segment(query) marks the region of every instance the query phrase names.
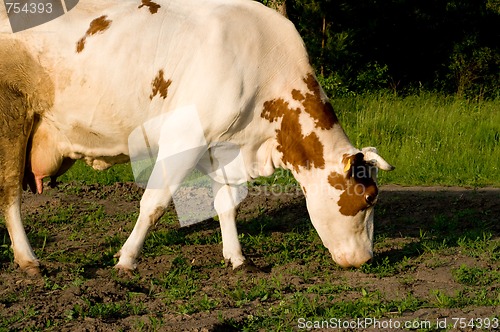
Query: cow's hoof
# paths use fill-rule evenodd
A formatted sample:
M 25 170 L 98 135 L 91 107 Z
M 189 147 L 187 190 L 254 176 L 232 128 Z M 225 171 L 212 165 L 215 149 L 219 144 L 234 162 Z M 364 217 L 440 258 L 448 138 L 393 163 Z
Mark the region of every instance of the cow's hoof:
M 21 270 L 29 276 L 35 277 L 39 277 L 42 275 L 40 267 L 38 262 L 36 261 L 34 262 L 30 262 L 26 264 L 19 264 Z
M 260 268 L 255 265 L 251 260 L 247 259 L 242 263 L 242 264 L 232 269 L 236 272 L 238 271 L 242 271 L 248 273 L 259 273 L 263 272 Z
M 133 273 L 136 269 L 136 264 L 125 264 L 122 262 L 118 262 L 114 267 L 114 268 L 117 272 L 119 276 L 126 277 L 132 277 L 133 275 Z
M 119 258 L 118 262 L 114 267 L 117 271 L 127 273 L 125 274 L 130 274 L 135 270 L 137 266 L 135 258 L 133 258 L 128 255 L 123 255 L 122 251 L 120 249 L 114 256 L 114 258 Z

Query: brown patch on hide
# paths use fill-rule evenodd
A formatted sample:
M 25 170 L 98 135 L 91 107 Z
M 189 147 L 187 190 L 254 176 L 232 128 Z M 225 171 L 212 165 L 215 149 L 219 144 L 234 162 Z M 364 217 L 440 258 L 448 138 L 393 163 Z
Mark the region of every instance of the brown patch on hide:
M 157 75 L 152 82 L 152 92 L 150 96 L 151 101 L 155 96 L 159 94 L 161 98 L 166 99 L 166 98 L 168 94 L 168 89 L 172 82 L 171 80 L 167 80 L 167 82 L 164 78 L 164 71 L 160 69 Z
M 156 14 L 161 6 L 158 4 L 150 0 L 142 0 L 142 4 L 138 7 L 139 9 L 143 7 L 148 7 L 151 14 Z
M 310 169 L 311 167 L 324 168 L 325 164 L 324 155 L 324 147 L 315 131 L 304 137 L 299 119 L 302 110 L 306 112 L 313 121 L 316 129 L 327 130 L 331 129 L 338 121 L 337 117 L 330 103 L 322 100 L 320 87 L 313 74 L 309 74 L 303 80 L 309 92 L 303 93 L 297 89 L 293 89 L 290 93 L 293 100 L 300 102 L 303 106 L 295 109 L 290 107 L 289 103 L 282 98 L 279 98 L 264 102 L 261 117 L 275 123 L 280 119 L 282 120 L 280 128 L 276 130 L 277 134 L 278 150 L 283 155 L 282 160 L 285 164 L 289 164 L 294 170 L 298 172 L 300 166 Z
M 340 174 L 332 171 L 328 177 L 329 184 L 335 189 L 343 191 L 339 199 L 338 204 L 340 207 L 340 212 L 344 215 L 349 216 L 353 216 L 371 206 L 375 203 L 378 193 L 377 185 L 371 175 L 373 166 L 369 165 L 363 158 L 364 156 L 361 152 L 354 155 L 344 155 L 343 162 L 348 168 L 345 174 Z
M 100 33 L 102 33 L 109 28 L 110 25 L 112 21 L 106 19 L 107 17 L 108 16 L 104 15 L 93 20 L 90 24 L 89 28 L 86 32 L 84 36 L 77 43 L 76 51 L 79 53 L 83 51 L 84 49 L 87 37 Z
M 339 122 L 331 104 L 327 101 L 323 101 L 321 97 L 321 90 L 319 85 L 313 74 L 309 74 L 306 78 L 302 79 L 310 92 L 303 94 L 298 90 L 292 90 L 292 98 L 303 103 L 304 109 L 311 117 L 314 121 L 316 128 L 327 130 L 331 129 L 336 124 Z
M 276 137 L 278 144 L 277 150 L 282 153 L 282 161 L 294 168 L 295 172 L 299 172 L 299 167 L 304 167 L 309 170 L 312 167 L 323 168 L 325 164 L 323 153 L 323 145 L 320 141 L 316 133 L 313 132 L 305 137 L 302 132 L 302 127 L 299 121 L 300 109 L 291 109 L 288 103 L 280 98 L 275 100 L 265 102 L 261 116 L 271 122 L 275 122 L 280 118 L 282 119 L 280 129 L 276 130 Z

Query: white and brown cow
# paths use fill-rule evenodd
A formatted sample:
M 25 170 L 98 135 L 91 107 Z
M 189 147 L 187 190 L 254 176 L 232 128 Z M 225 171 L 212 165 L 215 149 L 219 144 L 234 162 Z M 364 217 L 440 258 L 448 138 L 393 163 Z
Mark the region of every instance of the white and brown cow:
M 159 156 L 155 167 L 165 172 L 163 181 L 147 188 L 141 200 L 139 218 L 130 236 L 118 254 L 117 269 L 133 270 L 149 228 L 162 215 L 179 183 L 195 167 L 207 162 L 213 145 L 224 141 L 238 147 L 244 163 L 245 180 L 271 175 L 277 167 L 289 169 L 302 187 L 312 223 L 336 262 L 342 266 L 360 266 L 372 257 L 373 237 L 373 206 L 377 198 L 376 169 L 392 170 L 373 148 L 359 150 L 352 146 L 315 77 L 302 41 L 293 24 L 274 11 L 250 0 L 118 0 L 111 1 L 81 0 L 73 10 L 51 22 L 17 33 L 11 32 L 5 12 L 0 13 L 0 202 L 11 239 L 15 260 L 23 270 L 37 274 L 39 264 L 29 244 L 20 219 L 20 192 L 26 158 L 26 181 L 41 193 L 43 178 L 61 174 L 77 159 L 83 159 L 97 170 L 129 160 L 129 138 L 132 132 L 163 115 L 177 112 L 175 116 L 164 118 L 160 132 L 149 137 L 147 146 Z M 244 263 L 235 223 L 235 186 L 241 179 L 217 175 L 218 169 L 213 169 L 215 208 L 219 215 L 223 242 L 223 255 L 235 268 Z M 160 156 L 169 156 L 185 150 L 185 141 L 200 147 L 183 156 L 181 166 L 161 163 Z M 193 123 L 201 123 L 201 130 L 193 130 Z

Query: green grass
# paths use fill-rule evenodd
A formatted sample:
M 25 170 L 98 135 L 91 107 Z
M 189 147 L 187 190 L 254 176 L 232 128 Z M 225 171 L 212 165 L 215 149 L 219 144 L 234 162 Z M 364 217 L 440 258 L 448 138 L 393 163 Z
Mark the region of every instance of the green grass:
M 134 181 L 131 165 L 130 163 L 115 165 L 104 171 L 96 171 L 82 161 L 77 161 L 74 166 L 59 178 L 58 181 L 65 182 L 73 181 L 85 184 L 94 184 L 109 185 L 118 182 L 129 182 Z
M 44 263 L 57 264 L 57 269 L 43 277 L 43 288 L 47 294 L 62 294 L 77 288 L 79 295 L 77 301 L 45 322 L 45 327 L 55 328 L 92 319 L 102 322 L 116 322 L 127 319 L 138 330 L 161 330 L 168 326 L 169 317 L 183 317 L 235 308 L 249 311 L 247 316 L 236 320 L 220 315 L 219 320 L 221 329 L 233 331 L 293 331 L 303 319 L 313 322 L 323 322 L 332 319 L 348 320 L 367 317 L 386 321 L 390 319 L 403 321 L 406 315 L 423 310 L 462 310 L 466 312 L 473 307 L 490 307 L 492 313 L 500 304 L 500 289 L 494 286 L 500 282 L 500 239 L 492 234 L 492 218 L 487 211 L 469 209 L 457 211 L 451 215 L 436 214 L 425 231 L 406 237 L 402 243 L 390 228 L 377 229 L 375 249 L 378 253 L 373 261 L 357 270 L 344 270 L 335 265 L 309 222 L 305 220 L 287 232 L 271 231 L 278 225 L 283 226 L 282 216 L 264 215 L 241 224 L 242 231 L 240 237 L 244 251 L 251 256 L 256 253 L 261 267 L 272 266 L 270 273 L 254 275 L 228 271 L 222 262 L 193 265 L 190 254 L 182 251 L 189 247 L 216 246 L 221 242 L 219 229 L 177 229 L 171 215 L 164 216 L 161 222 L 162 228 L 153 230 L 149 235 L 141 257 L 151 262 L 157 257 L 166 257 L 161 264 L 164 272 L 138 273 L 125 279 L 110 269 L 114 262 L 112 256 L 124 241 L 123 235 L 103 237 L 94 247 L 80 248 L 83 243 L 76 235 L 74 250 L 59 247 L 50 237 L 44 250 L 38 249 L 37 253 Z M 86 234 L 112 230 L 116 227 L 105 220 L 109 218 L 101 207 L 93 203 L 86 203 L 83 208 L 76 205 L 62 208 L 61 217 L 57 218 L 57 209 L 47 209 L 44 216 L 30 214 L 26 220 L 30 228 L 30 238 L 41 239 L 47 232 L 44 225 L 54 237 L 58 229 L 67 229 L 70 225 L 63 217 L 73 219 L 71 231 Z M 445 287 L 430 287 L 425 294 L 407 291 L 397 294 L 391 289 L 380 289 L 376 286 L 384 280 L 393 280 L 393 286 L 404 285 L 410 290 L 422 283 L 421 273 L 427 269 L 449 267 L 448 272 L 455 289 L 451 292 Z M 0 320 L 0 330 L 7 330 L 12 326 L 29 326 L 38 314 L 36 309 L 27 308 Z M 9 306 L 28 300 L 34 288 L 25 288 L 23 293 L 13 289 L 0 295 L 0 305 Z M 101 280 L 110 286 L 109 290 L 94 291 L 95 276 L 88 271 L 96 268 L 108 271 L 111 276 Z M 455 264 L 456 257 L 471 258 L 468 263 Z M 408 226 L 414 222 L 410 219 L 402 219 L 400 226 Z M 136 214 L 132 212 L 121 219 L 135 219 Z M 435 327 L 412 330 L 425 331 L 439 330 Z M 475 220 L 462 228 L 464 220 Z M 147 269 L 143 260 L 138 268 Z M 157 301 L 155 306 L 146 305 L 152 301 Z M 221 279 L 221 273 L 228 276 Z M 44 330 L 39 326 L 35 330 Z
M 405 185 L 442 185 L 477 186 L 500 185 L 500 104 L 498 100 L 488 101 L 473 101 L 427 93 L 405 97 L 398 97 L 384 93 L 349 97 L 332 100 L 333 105 L 338 114 L 344 129 L 356 147 L 373 146 L 378 148 L 381 155 L 396 167 L 395 171 L 387 173 L 380 172 L 381 182 Z
M 282 217 L 261 210 L 256 218 L 239 223 L 240 239 L 245 254 L 261 267 L 272 267 L 271 272 L 254 275 L 229 271 L 224 262 L 216 259 L 193 263 L 189 250 L 205 247 L 220 251 L 221 236 L 217 226 L 206 228 L 178 228 L 175 216 L 168 212 L 147 237 L 138 267 L 147 270 L 147 264 L 162 264 L 162 272 L 135 274 L 130 278 L 123 278 L 110 269 L 117 259 L 112 257 L 125 241 L 137 217 L 137 212 L 114 215 L 112 220 L 102 206 L 94 202 L 77 202 L 63 206 L 46 206 L 43 212 L 27 212 L 24 218 L 30 240 L 37 254 L 48 266 L 49 273 L 43 278 L 42 286 L 15 287 L 1 292 L 0 305 L 7 309 L 20 302 L 28 302 L 36 287 L 42 287 L 48 295 L 78 290 L 80 298 L 62 313 L 56 313 L 42 326 L 29 323 L 38 315 L 36 307 L 27 307 L 0 319 L 0 331 L 29 329 L 42 330 L 93 319 L 108 322 L 124 319 L 133 322 L 135 330 L 163 330 L 172 317 L 181 317 L 236 308 L 249 311 L 244 318 L 219 317 L 220 330 L 257 331 L 294 331 L 301 318 L 318 322 L 335 318 L 343 320 L 368 317 L 386 320 L 425 310 L 470 310 L 473 306 L 497 308 L 500 304 L 500 254 L 500 241 L 495 217 L 482 207 L 461 209 L 459 203 L 451 211 L 441 208 L 440 212 L 430 211 L 425 225 L 404 212 L 395 212 L 382 202 L 376 219 L 381 221 L 390 214 L 395 224 L 376 226 L 374 260 L 357 270 L 344 270 L 335 265 L 309 221 L 307 215 Z M 499 141 L 500 125 L 499 106 L 492 101 L 472 102 L 435 95 L 422 95 L 403 98 L 386 95 L 370 95 L 334 100 L 334 105 L 346 131 L 356 146 L 377 146 L 382 155 L 398 168 L 392 173 L 380 172 L 382 182 L 409 185 L 462 185 L 473 186 L 500 185 L 499 165 L 500 153 Z M 110 185 L 117 181 L 133 181 L 130 164 L 118 165 L 104 172 L 95 172 L 79 161 L 61 180 L 67 182 Z M 409 292 L 424 282 L 421 278 L 425 270 L 446 269 L 453 291 L 437 286 L 420 293 Z M 257 179 L 252 185 L 273 187 L 285 192 L 298 189 L 290 172 L 278 169 L 273 177 Z M 0 244 L 0 262 L 6 267 L 13 259 L 6 230 Z M 110 289 L 97 294 L 92 286 L 98 276 L 93 271 L 101 269 L 112 276 L 97 280 L 109 282 Z M 391 290 L 377 288 L 381 280 L 391 280 L 394 287 L 407 287 L 399 296 Z M 85 242 L 89 234 L 99 234 L 102 240 L 91 245 Z M 68 237 L 70 246 L 61 247 L 56 244 L 61 233 Z M 413 234 L 400 234 L 400 229 L 411 230 L 415 224 L 419 225 Z M 444 330 L 433 327 L 412 330 L 424 331 Z M 78 183 L 67 187 L 78 194 Z M 96 199 L 107 199 L 105 192 Z M 148 307 L 147 302 L 154 302 L 156 306 Z
M 404 97 L 397 97 L 390 94 L 379 93 L 333 99 L 332 103 L 344 129 L 356 147 L 375 146 L 383 157 L 397 167 L 394 172 L 379 172 L 381 184 L 468 186 L 478 187 L 487 186 L 500 186 L 500 104 L 497 100 L 487 101 L 473 101 L 428 93 Z M 130 164 L 116 165 L 104 172 L 96 172 L 80 161 L 59 179 L 63 182 L 74 181 L 89 184 L 111 184 L 118 181 L 135 181 Z M 278 170 L 273 177 L 257 179 L 254 184 L 279 184 L 293 190 L 295 183 L 289 171 Z

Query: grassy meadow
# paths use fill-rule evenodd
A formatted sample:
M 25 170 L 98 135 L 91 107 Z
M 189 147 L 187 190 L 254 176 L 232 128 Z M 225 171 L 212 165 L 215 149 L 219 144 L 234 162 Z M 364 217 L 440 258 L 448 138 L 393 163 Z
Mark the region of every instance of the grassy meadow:
M 484 101 L 470 101 L 454 97 L 447 97 L 436 94 L 423 93 L 403 98 L 385 94 L 371 94 L 332 100 L 344 128 L 353 143 L 357 146 L 375 146 L 386 159 L 397 167 L 393 173 L 381 174 L 381 182 L 405 185 L 451 185 L 476 187 L 500 185 L 500 100 Z
M 427 186 L 432 185 L 479 187 L 490 186 L 500 186 L 500 101 L 470 101 L 459 98 L 427 93 L 405 97 L 397 97 L 387 93 L 379 93 L 333 99 L 332 103 L 344 129 L 356 147 L 375 146 L 383 157 L 397 168 L 394 172 L 380 172 L 380 184 L 419 185 Z M 133 176 L 129 165 L 118 165 L 104 172 L 93 172 L 82 163 L 78 163 L 69 172 L 62 177 L 62 181 L 72 180 L 89 183 L 111 184 L 117 181 L 133 181 Z M 259 182 L 279 183 L 293 181 L 286 172 L 278 172 L 272 180 Z
M 35 252 L 45 267 L 43 278 L 27 281 L 16 270 L 5 225 L 0 225 L 0 331 L 110 330 L 117 331 L 293 331 L 321 327 L 337 330 L 389 330 L 387 323 L 408 324 L 394 330 L 430 331 L 491 330 L 500 326 L 498 310 L 500 303 L 500 229 L 498 225 L 500 194 L 499 190 L 438 190 L 421 188 L 382 190 L 376 212 L 374 260 L 358 269 L 343 269 L 334 263 L 310 222 L 302 199 L 289 172 L 278 170 L 273 177 L 257 179 L 250 187 L 250 205 L 242 204 L 238 222 L 239 236 L 245 255 L 265 271 L 258 273 L 231 270 L 221 257 L 221 234 L 216 219 L 181 229 L 174 211 L 169 210 L 151 231 L 144 245 L 137 272 L 130 276 L 120 275 L 111 268 L 118 261 L 113 257 L 130 233 L 137 217 L 140 194 L 133 186 L 114 183 L 134 181 L 129 164 L 117 165 L 104 172 L 95 172 L 80 161 L 60 179 L 60 188 L 46 191 L 44 198 L 31 195 L 25 205 L 23 220 Z M 475 102 L 429 94 L 401 98 L 384 94 L 335 99 L 333 103 L 344 128 L 356 146 L 377 146 L 383 157 L 396 166 L 396 171 L 379 173 L 382 184 L 464 186 L 473 187 L 500 186 L 500 104 L 494 101 Z M 341 329 L 343 323 L 358 320 L 371 319 L 371 325 Z M 261 197 L 262 186 L 283 194 L 278 197 Z

